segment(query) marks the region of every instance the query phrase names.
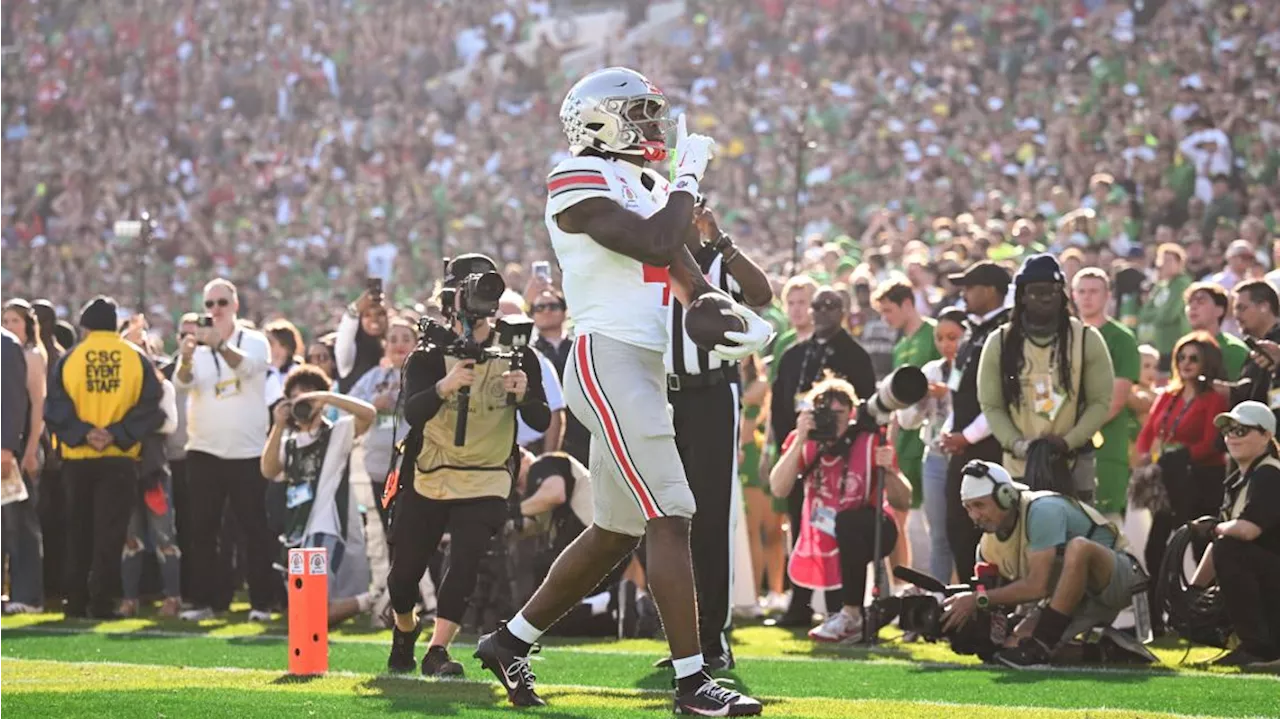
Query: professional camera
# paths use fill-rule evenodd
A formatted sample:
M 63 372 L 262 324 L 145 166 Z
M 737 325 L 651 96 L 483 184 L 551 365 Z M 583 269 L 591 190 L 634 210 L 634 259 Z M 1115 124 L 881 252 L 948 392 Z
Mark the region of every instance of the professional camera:
M 474 322 L 459 316 L 464 331 L 460 334 L 452 329 L 427 317 L 419 319 L 420 344 L 429 350 L 437 349 L 445 355 L 461 360 L 472 360 L 478 365 L 496 359 L 509 361 L 513 371 L 522 369 L 523 349 L 528 346 L 534 323 L 528 318 L 509 317 L 498 320 L 496 329 L 496 341 L 488 347 L 482 346 L 474 339 Z M 465 442 L 467 417 L 469 410 L 470 387 L 463 387 L 458 394 L 458 423 L 455 432 L 455 446 L 463 446 Z M 516 401 L 514 395 L 508 394 L 507 403 L 513 405 Z M 474 321 L 484 321 L 486 315 Z
M 814 426 L 809 435 L 810 438 L 818 442 L 827 442 L 835 440 L 843 429 L 837 426 L 838 417 L 835 409 L 830 406 L 830 398 L 824 395 L 815 401 L 812 412 Z
M 445 260 L 446 267 L 444 285 L 440 295 L 443 310 L 447 317 L 456 317 L 466 323 L 472 323 L 492 316 L 498 311 L 500 299 L 506 288 L 505 281 L 495 270 L 492 261 L 482 255 L 471 254 Z
M 894 568 L 894 576 L 930 593 L 892 597 L 876 600 L 880 614 L 887 621 L 897 614 L 900 628 L 905 632 L 914 632 L 931 643 L 946 639 L 955 653 L 964 655 L 973 654 L 987 661 L 999 650 L 1012 625 L 1010 616 L 995 607 L 977 611 L 971 620 L 958 630 L 947 632 L 943 630 L 943 604 L 934 594 L 948 596 L 973 591 L 980 585 L 988 589 L 996 588 L 1000 578 L 993 565 L 979 563 L 975 576 L 967 584 L 947 585 L 931 576 L 906 567 Z
M 928 390 L 928 382 L 920 368 L 906 364 L 894 371 L 879 383 L 875 395 L 860 404 L 858 418 L 859 423 L 878 426 L 888 424 L 894 412 L 915 404 L 924 398 Z

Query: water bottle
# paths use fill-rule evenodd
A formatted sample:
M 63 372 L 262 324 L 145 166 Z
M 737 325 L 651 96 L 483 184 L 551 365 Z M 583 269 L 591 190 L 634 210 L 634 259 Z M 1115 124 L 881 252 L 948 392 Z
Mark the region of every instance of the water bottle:
M 1137 640 L 1145 645 L 1153 640 L 1148 593 L 1145 589 L 1134 594 L 1132 600 L 1132 608 L 1134 616 L 1134 629 Z

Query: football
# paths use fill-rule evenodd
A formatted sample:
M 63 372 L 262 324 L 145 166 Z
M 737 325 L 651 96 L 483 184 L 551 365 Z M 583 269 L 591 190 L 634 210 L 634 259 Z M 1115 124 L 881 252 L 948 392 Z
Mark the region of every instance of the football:
M 726 340 L 723 333 L 733 331 L 738 333 L 746 330 L 745 322 L 738 316 L 724 312 L 732 307 L 731 301 L 723 295 L 709 293 L 696 299 L 688 309 L 685 315 L 685 328 L 688 335 L 701 350 L 713 351 L 716 345 L 736 346 L 738 343 Z

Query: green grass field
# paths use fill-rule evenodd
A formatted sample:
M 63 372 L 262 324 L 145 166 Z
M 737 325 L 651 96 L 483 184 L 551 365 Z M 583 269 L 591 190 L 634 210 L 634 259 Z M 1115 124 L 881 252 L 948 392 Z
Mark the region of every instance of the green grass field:
M 651 717 L 670 713 L 670 672 L 650 667 L 664 653 L 664 643 L 650 640 L 576 642 L 552 639 L 534 664 L 540 688 L 550 707 L 519 711 L 506 706 L 505 696 L 471 657 L 466 637 L 453 652 L 465 665 L 467 680 L 446 682 L 388 676 L 384 670 L 390 632 L 347 628 L 331 633 L 330 673 L 321 679 L 288 676 L 285 623 L 244 624 L 243 613 L 198 625 L 150 619 L 105 622 L 63 621 L 60 615 L 7 616 L 0 625 L 0 685 L 4 706 L 16 716 L 65 717 L 356 717 L 388 715 L 494 717 L 524 714 L 559 719 L 570 717 Z M 728 676 L 766 704 L 765 716 L 826 717 L 1016 718 L 1059 717 L 1280 716 L 1280 677 L 1190 670 L 1187 665 L 1215 656 L 1216 651 L 1169 645 L 1156 649 L 1165 666 L 1140 670 L 1076 670 L 1015 672 L 981 666 L 973 657 L 956 657 L 943 645 L 893 643 L 870 651 L 847 647 L 814 647 L 800 632 L 761 626 L 740 628 L 734 637 L 739 667 Z

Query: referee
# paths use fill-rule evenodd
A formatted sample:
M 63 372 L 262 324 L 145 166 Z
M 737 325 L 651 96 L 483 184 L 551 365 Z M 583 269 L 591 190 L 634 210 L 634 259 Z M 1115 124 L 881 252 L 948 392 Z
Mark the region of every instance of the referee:
M 684 308 L 673 298 L 669 318 L 670 342 L 664 358 L 667 375 L 668 397 L 673 410 L 676 443 L 697 507 L 691 526 L 691 544 L 699 613 L 700 646 L 709 670 L 732 669 L 733 659 L 725 632 L 730 628 L 731 610 L 733 520 L 735 503 L 742 501 L 736 491 L 740 405 L 738 364 L 697 348 L 684 329 Z M 735 246 L 731 238 L 720 230 L 713 212 L 699 206 L 686 238 L 687 247 L 712 285 L 731 295 L 737 301 L 757 308 L 772 302 L 772 291 L 765 273 Z

